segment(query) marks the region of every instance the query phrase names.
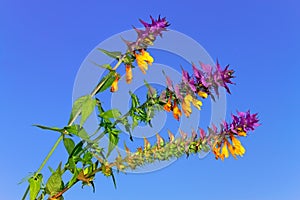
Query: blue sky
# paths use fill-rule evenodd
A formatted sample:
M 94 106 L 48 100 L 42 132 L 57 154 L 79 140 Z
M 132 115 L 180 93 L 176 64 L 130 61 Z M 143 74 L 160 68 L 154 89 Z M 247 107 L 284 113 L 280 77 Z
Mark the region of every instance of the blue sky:
M 46 125 L 63 126 L 67 123 L 72 103 L 72 91 L 77 72 L 82 62 L 91 50 L 102 41 L 114 34 L 130 29 L 132 25 L 139 26 L 138 18 L 148 20 L 150 15 L 156 16 L 160 14 L 170 21 L 172 29 L 182 32 L 196 40 L 206 49 L 213 59 L 218 58 L 222 65 L 230 64 L 236 71 L 236 86 L 231 87 L 232 95 L 227 96 L 227 117 L 232 111 L 249 109 L 259 113 L 262 124 L 256 131 L 243 141 L 247 151 L 244 157 L 237 160 L 231 158 L 223 162 L 215 160 L 211 154 L 201 161 L 196 155 L 188 159 L 182 158 L 166 168 L 155 172 L 144 174 L 117 174 L 118 190 L 114 189 L 111 180 L 99 175 L 96 181 L 96 193 L 93 195 L 91 188 L 80 189 L 79 185 L 65 195 L 66 199 L 150 199 L 187 199 L 264 200 L 299 199 L 300 175 L 299 144 L 299 105 L 300 99 L 298 77 L 299 71 L 300 33 L 300 4 L 296 0 L 276 1 L 199 1 L 175 1 L 171 3 L 158 1 L 141 1 L 111 2 L 89 1 L 82 3 L 78 1 L 14 1 L 2 0 L 0 4 L 0 54 L 1 126 L 2 141 L 0 147 L 2 180 L 0 184 L 1 198 L 9 200 L 20 199 L 27 185 L 16 185 L 22 178 L 36 169 L 57 138 L 56 134 L 38 129 L 30 125 L 37 123 Z M 58 147 L 53 157 L 63 158 L 66 154 L 62 146 Z M 47 166 L 56 166 L 59 160 L 51 159 Z

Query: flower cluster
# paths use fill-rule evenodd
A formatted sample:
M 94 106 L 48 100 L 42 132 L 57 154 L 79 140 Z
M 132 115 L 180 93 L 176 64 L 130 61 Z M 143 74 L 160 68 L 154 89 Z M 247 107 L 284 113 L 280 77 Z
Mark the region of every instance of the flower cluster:
M 246 135 L 239 134 L 240 127 L 245 133 L 259 126 L 258 121 L 257 114 L 250 114 L 249 110 L 247 113 L 238 112 L 238 115 L 232 115 L 232 122 L 229 124 L 225 122 L 222 123 L 219 131 L 216 126 L 209 128 L 207 134 L 203 129 L 199 129 L 199 134 L 194 130 L 192 130 L 192 134 L 188 138 L 188 134 L 180 130 L 180 137 L 175 138 L 174 134 L 168 131 L 169 141 L 165 141 L 159 134 L 156 134 L 157 143 L 153 145 L 144 137 L 144 147 L 137 148 L 136 152 L 131 152 L 129 148 L 125 145 L 126 156 L 122 157 L 120 153 L 115 160 L 107 165 L 110 170 L 114 165 L 119 171 L 123 171 L 128 168 L 135 170 L 139 166 L 145 165 L 147 163 L 152 163 L 157 160 L 167 160 L 176 157 L 180 157 L 185 154 L 187 155 L 198 153 L 202 151 L 208 152 L 211 148 L 216 158 L 222 160 L 229 157 L 229 152 L 236 160 L 238 156 L 243 156 L 245 149 L 237 137 Z M 100 158 L 99 162 L 103 162 Z
M 213 93 L 214 92 L 218 97 L 219 93 L 219 87 L 224 87 L 229 94 L 230 92 L 227 84 L 231 84 L 234 83 L 230 80 L 235 77 L 233 75 L 234 71 L 227 68 L 229 68 L 228 64 L 223 70 L 218 61 L 217 62 L 216 67 L 206 64 L 200 63 L 202 70 L 198 69 L 194 64 L 192 64 L 193 74 L 191 75 L 185 70 L 182 67 L 182 81 L 178 84 L 174 86 L 172 82 L 169 77 L 166 77 L 167 88 L 165 92 L 161 94 L 161 99 L 167 101 L 164 108 L 167 111 L 173 110 L 174 117 L 178 120 L 181 115 L 180 110 L 176 104 L 181 104 L 181 107 L 186 117 L 189 117 L 192 111 L 191 106 L 192 103 L 199 111 L 203 103 L 197 99 L 197 96 L 204 99 L 210 95 L 214 101 L 215 99 Z M 174 106 L 172 106 L 172 99 L 174 103 Z M 176 113 L 174 113 L 174 109 L 171 108 L 175 108 Z M 180 114 L 175 114 L 179 112 Z
M 137 49 L 146 49 L 149 45 L 153 45 L 153 43 L 158 35 L 162 37 L 162 32 L 167 30 L 167 27 L 170 25 L 164 16 L 164 18 L 162 18 L 159 16 L 157 20 L 150 16 L 152 23 L 150 24 L 140 19 L 140 21 L 143 25 L 145 29 L 143 30 L 133 27 L 136 32 L 137 32 L 138 36 L 136 41 L 135 42 L 131 42 L 124 39 L 123 40 L 126 44 L 128 46 L 128 50 L 132 52 L 133 51 Z
M 253 130 L 260 125 L 258 122 L 257 114 L 251 114 L 249 110 L 245 113 L 239 111 L 237 115 L 232 115 L 232 121 L 229 125 L 227 122 L 222 122 L 219 132 L 215 126 L 211 130 L 211 136 L 209 137 L 211 140 L 211 146 L 215 155 L 216 159 L 220 158 L 223 159 L 228 157 L 230 152 L 235 159 L 237 155 L 242 157 L 245 152 L 245 150 L 241 143 L 236 137 L 243 137 L 247 136 L 247 132 Z
M 152 23 L 150 24 L 140 19 L 140 22 L 145 26 L 145 30 L 138 29 L 133 27 L 138 34 L 137 38 L 135 42 L 131 42 L 126 40 L 122 38 L 126 44 L 128 48 L 126 53 L 123 57 L 122 61 L 125 65 L 126 76 L 126 83 L 131 83 L 133 77 L 132 74 L 133 63 L 135 60 L 137 65 L 141 71 L 145 74 L 148 69 L 148 65 L 152 65 L 154 60 L 152 56 L 146 50 L 149 45 L 153 45 L 153 43 L 158 35 L 162 37 L 162 32 L 168 30 L 166 29 L 170 24 L 166 20 L 166 18 L 160 18 L 160 15 L 157 20 L 150 16 Z M 111 88 L 111 92 L 116 92 L 118 88 L 117 86 L 119 79 L 116 78 L 114 83 Z

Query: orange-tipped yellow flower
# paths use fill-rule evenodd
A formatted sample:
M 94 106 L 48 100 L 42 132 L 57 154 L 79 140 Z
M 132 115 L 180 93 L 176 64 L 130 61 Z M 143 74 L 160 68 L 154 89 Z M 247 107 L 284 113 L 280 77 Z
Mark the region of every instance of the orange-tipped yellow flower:
M 178 107 L 175 101 L 173 109 L 173 115 L 176 120 L 179 120 L 179 116 L 180 118 L 182 114 L 181 111 Z
M 220 158 L 223 160 L 225 159 L 223 158 L 228 158 L 229 156 L 228 150 L 227 147 L 227 142 L 225 141 L 221 150 Z
M 165 104 L 163 108 L 165 109 L 163 110 L 167 110 L 165 111 L 169 112 L 171 111 L 172 104 L 171 106 L 171 97 L 166 104 Z
M 131 65 L 126 64 L 128 65 L 124 66 L 126 67 L 126 83 L 129 83 L 127 84 L 131 83 L 133 77 L 132 74 L 132 69 Z
M 204 99 L 208 97 L 208 94 L 206 92 L 200 91 L 199 90 L 198 95 L 203 98 L 204 98 Z
M 218 147 L 216 147 L 216 144 L 213 148 L 213 153 L 215 154 L 215 158 L 218 159 L 220 156 L 220 146 Z
M 112 92 L 116 92 L 118 89 L 118 84 L 119 78 L 118 75 L 112 84 L 110 90 Z
M 136 60 L 137 64 L 141 70 L 145 75 L 146 71 L 147 69 L 148 71 L 148 64 L 151 65 L 152 65 L 152 64 L 154 60 L 152 56 L 147 52 L 143 49 L 140 52 L 140 54 L 135 53 Z

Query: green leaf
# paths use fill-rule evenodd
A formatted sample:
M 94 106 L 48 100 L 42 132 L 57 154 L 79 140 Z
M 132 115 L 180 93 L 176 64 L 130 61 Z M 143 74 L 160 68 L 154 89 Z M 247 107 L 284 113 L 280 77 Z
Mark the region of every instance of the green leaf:
M 74 125 L 64 127 L 64 131 L 65 130 L 69 133 L 71 133 L 77 135 L 78 135 L 78 132 L 80 128 L 79 129 L 79 125 L 76 124 L 72 124 Z
M 83 147 L 82 149 L 84 142 L 82 141 L 80 141 L 75 147 L 69 157 L 69 158 L 75 156 L 79 156 L 83 151 Z
M 33 126 L 35 126 L 42 129 L 47 130 L 49 130 L 59 132 L 63 132 L 63 129 L 56 127 L 49 127 L 41 125 L 34 124 Z
M 132 103 L 131 108 L 135 108 L 139 106 L 140 104 L 138 97 L 134 94 L 135 93 L 130 92 Z
M 92 153 L 88 152 L 86 152 L 83 157 L 83 162 L 86 164 L 92 164 L 91 161 L 91 160 L 93 157 Z
M 89 97 L 84 103 L 83 101 L 81 115 L 80 126 L 82 126 L 93 111 L 96 105 L 96 99 L 95 99 L 90 96 Z
M 95 65 L 101 68 L 107 69 L 108 70 L 112 70 L 112 68 L 110 64 L 106 64 L 100 65 L 93 61 L 89 61 L 91 62 Z
M 112 68 L 110 64 L 104 64 L 99 67 L 109 70 L 112 70 Z
M 42 179 L 42 175 L 40 174 L 38 174 L 38 175 L 29 179 L 29 188 L 30 196 L 30 200 L 35 200 L 41 188 Z
M 34 173 L 30 173 L 30 174 L 23 178 L 21 180 L 18 184 L 21 184 L 25 182 L 29 181 L 29 179 L 33 177 Z
M 93 110 L 96 104 L 96 100 L 89 95 L 86 95 L 79 98 L 74 102 L 72 110 L 70 119 L 68 123 L 70 123 L 78 112 L 82 113 L 81 114 L 80 126 L 82 126 L 87 119 L 89 117 Z
M 117 109 L 112 109 L 110 110 L 109 110 L 105 112 L 100 113 L 100 114 L 99 116 L 103 118 L 109 119 L 110 118 L 119 118 L 121 115 L 120 111 Z
M 116 129 L 115 129 L 111 132 L 109 132 L 109 142 L 108 151 L 106 156 L 107 158 L 118 143 L 119 141 L 119 135 L 118 135 L 120 131 Z
M 117 59 L 119 59 L 121 57 L 122 53 L 118 51 L 114 51 L 112 52 L 99 48 L 96 49 L 99 50 L 110 57 Z
M 57 171 L 60 175 L 62 171 L 62 162 L 60 162 L 56 170 L 56 173 Z
M 71 172 L 73 173 L 76 167 L 76 164 L 74 160 L 74 157 L 72 157 L 68 159 L 68 161 L 69 167 Z
M 51 195 L 51 196 L 61 191 L 62 185 L 62 180 L 61 173 L 60 173 L 57 171 L 53 173 L 49 178 L 46 184 L 46 189 L 47 193 Z
M 109 74 L 108 74 L 104 77 L 103 78 L 100 82 L 99 84 L 103 84 L 99 89 L 97 92 L 97 93 L 105 91 L 107 88 L 111 87 L 112 84 L 116 78 L 117 75 L 115 71 L 110 71 Z
M 137 115 L 133 115 L 132 118 L 132 122 L 133 120 L 132 125 L 132 132 L 136 126 L 137 128 L 138 122 L 139 124 L 138 117 Z
M 79 132 L 78 131 L 78 136 L 84 140 L 88 140 L 87 141 L 89 140 L 89 136 L 87 132 L 86 132 L 84 128 L 81 128 Z
M 69 155 L 71 155 L 71 154 L 75 147 L 75 145 L 74 141 L 70 138 L 64 138 L 63 141 L 65 147 Z
M 71 114 L 70 119 L 68 123 L 69 124 L 73 119 L 78 112 L 81 112 L 82 106 L 85 103 L 83 102 L 89 101 L 87 100 L 91 98 L 91 96 L 89 95 L 84 95 L 86 96 L 82 96 L 77 99 L 74 103 L 73 105 Z
M 123 117 L 125 118 L 121 118 L 120 123 L 122 123 L 124 125 L 125 129 L 130 135 L 130 140 L 133 141 L 131 130 L 130 131 L 131 126 L 130 125 L 127 117 Z
M 52 174 L 53 173 L 56 171 L 54 169 L 53 171 L 53 167 L 52 169 L 49 165 L 48 168 Z

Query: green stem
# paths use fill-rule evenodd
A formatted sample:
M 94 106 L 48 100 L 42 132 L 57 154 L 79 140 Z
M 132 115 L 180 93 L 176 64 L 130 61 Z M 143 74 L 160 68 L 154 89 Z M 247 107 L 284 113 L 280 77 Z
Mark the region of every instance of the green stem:
M 53 146 L 50 151 L 47 155 L 46 157 L 40 166 L 37 171 L 36 171 L 34 176 L 37 176 L 43 168 L 53 153 L 54 151 L 57 147 L 60 142 L 63 138 L 63 134 L 61 134 L 61 135 L 57 140 Z M 26 190 L 22 198 L 22 200 L 26 200 L 25 199 L 29 191 L 30 187 L 30 185 L 29 185 Z
M 63 134 L 62 133 L 55 143 L 48 154 L 44 160 L 35 174 L 37 175 L 42 170 L 44 166 L 47 162 L 49 158 L 50 158 L 54 151 L 56 149 L 60 142 L 63 138 Z
M 35 176 L 40 173 L 40 172 L 43 168 L 53 153 L 56 148 L 63 138 L 63 133 L 57 140 L 54 145 L 51 149 L 49 153 L 48 153 L 46 157 L 38 169 L 35 174 Z M 92 97 L 96 95 L 99 90 L 103 85 L 106 82 L 104 81 L 103 81 L 99 83 L 90 94 Z M 70 121 L 67 126 L 71 126 L 75 121 L 80 114 L 81 112 L 81 110 L 78 110 L 78 111 Z M 115 70 L 119 67 L 122 62 L 124 57 L 125 57 L 125 53 L 119 60 L 117 64 L 114 66 L 113 70 Z M 26 200 L 25 199 L 29 191 L 29 186 L 28 186 L 23 196 L 22 200 Z

